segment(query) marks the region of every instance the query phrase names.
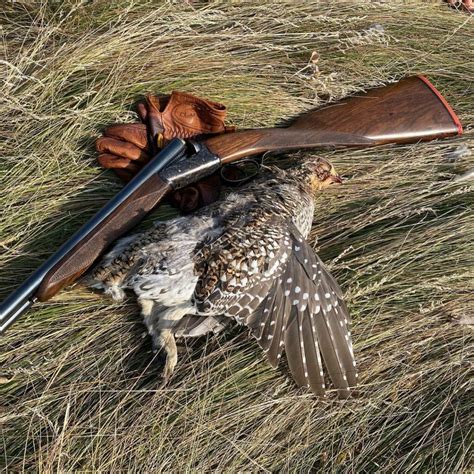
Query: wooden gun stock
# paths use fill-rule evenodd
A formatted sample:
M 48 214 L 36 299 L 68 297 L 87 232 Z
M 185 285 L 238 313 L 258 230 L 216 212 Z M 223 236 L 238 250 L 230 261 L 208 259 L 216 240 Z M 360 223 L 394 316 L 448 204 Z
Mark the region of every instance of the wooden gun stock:
M 204 142 L 210 151 L 220 157 L 223 163 L 228 163 L 245 156 L 259 154 L 267 151 L 312 148 L 327 146 L 368 146 L 392 143 L 406 143 L 439 138 L 461 134 L 463 130 L 459 120 L 447 102 L 431 83 L 424 77 L 418 76 L 404 79 L 390 86 L 374 89 L 362 95 L 348 98 L 337 103 L 302 115 L 288 127 L 250 130 L 212 137 Z

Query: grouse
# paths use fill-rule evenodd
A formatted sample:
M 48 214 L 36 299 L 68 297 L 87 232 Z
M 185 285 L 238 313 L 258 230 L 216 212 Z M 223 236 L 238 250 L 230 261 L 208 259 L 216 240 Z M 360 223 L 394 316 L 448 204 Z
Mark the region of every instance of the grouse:
M 316 204 L 324 203 L 319 192 L 330 184 L 341 182 L 332 165 L 322 158 L 298 164 L 286 170 L 271 166 L 265 166 L 261 177 L 229 194 L 224 198 L 192 214 L 158 222 L 149 230 L 122 238 L 94 269 L 90 283 L 92 287 L 102 289 L 116 301 L 124 300 L 125 290 L 132 290 L 137 297 L 146 326 L 156 349 L 165 351 L 166 359 L 163 376 L 168 381 L 177 363 L 177 350 L 175 338 L 200 336 L 210 332 L 217 333 L 233 321 L 240 325 L 245 325 L 263 350 L 270 364 L 276 368 L 284 352 L 291 373 L 297 385 L 308 387 L 317 395 L 325 395 L 324 366 L 340 397 L 348 397 L 357 380 L 351 335 L 348 329 L 349 313 L 339 286 L 306 240 L 311 229 Z

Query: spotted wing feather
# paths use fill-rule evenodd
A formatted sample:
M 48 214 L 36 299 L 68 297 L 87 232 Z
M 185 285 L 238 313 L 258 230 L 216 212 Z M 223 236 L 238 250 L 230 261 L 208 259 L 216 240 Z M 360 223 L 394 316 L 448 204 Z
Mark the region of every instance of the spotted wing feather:
M 196 260 L 195 272 L 200 275 L 194 293 L 194 299 L 201 314 L 224 314 L 235 319 L 239 323 L 256 311 L 266 297 L 275 279 L 279 277 L 286 263 L 291 247 L 291 238 L 286 222 L 270 213 L 255 207 L 249 212 L 244 221 L 226 224 L 226 230 L 219 238 L 203 247 L 197 255 Z
M 284 349 L 287 356 L 290 371 L 299 386 L 309 386 L 317 394 L 324 394 L 323 360 L 330 378 L 342 397 L 349 395 L 349 387 L 356 385 L 355 365 L 350 334 L 347 328 L 349 317 L 340 288 L 298 230 L 290 221 L 281 219 L 273 213 L 255 207 L 245 216 L 239 215 L 236 221 L 227 223 L 225 232 L 200 250 L 195 270 L 201 276 L 194 291 L 194 299 L 200 314 L 223 314 L 247 325 L 265 352 L 270 363 L 276 367 Z
M 286 354 L 290 371 L 298 385 L 310 387 L 315 394 L 322 395 L 325 391 L 323 368 L 323 360 L 330 378 L 342 397 L 349 396 L 350 388 L 356 385 L 355 362 L 350 334 L 347 327 L 349 316 L 347 308 L 342 299 L 342 292 L 319 258 L 295 228 L 291 228 L 292 249 L 280 277 L 274 281 L 267 296 L 257 312 L 248 316 L 248 325 L 264 351 L 272 366 L 277 366 L 283 350 Z

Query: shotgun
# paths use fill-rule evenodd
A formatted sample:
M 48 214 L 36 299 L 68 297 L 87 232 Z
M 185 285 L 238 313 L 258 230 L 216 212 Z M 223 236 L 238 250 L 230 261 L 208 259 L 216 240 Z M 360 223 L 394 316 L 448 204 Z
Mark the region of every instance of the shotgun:
M 199 141 L 173 140 L 144 167 L 119 193 L 78 231 L 0 305 L 0 334 L 37 301 L 46 301 L 59 292 L 62 288 L 78 279 L 97 259 L 111 243 L 135 225 L 171 191 L 181 188 L 211 174 L 223 166 L 242 158 L 267 152 L 326 147 L 365 147 L 391 143 L 409 143 L 458 135 L 462 133 L 461 123 L 445 99 L 425 77 L 417 76 L 404 79 L 395 84 L 375 89 L 368 92 L 302 115 L 288 127 L 243 130 L 228 134 L 218 135 Z

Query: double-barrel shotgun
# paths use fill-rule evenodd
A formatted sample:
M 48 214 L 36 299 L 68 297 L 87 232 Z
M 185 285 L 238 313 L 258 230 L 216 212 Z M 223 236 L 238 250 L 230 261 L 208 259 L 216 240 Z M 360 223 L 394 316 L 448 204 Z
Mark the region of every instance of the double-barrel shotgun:
M 325 147 L 366 147 L 391 143 L 409 143 L 458 135 L 462 133 L 462 127 L 459 120 L 445 99 L 425 77 L 417 76 L 403 79 L 397 83 L 372 90 L 364 94 L 348 98 L 320 109 L 303 114 L 288 127 L 242 130 L 227 134 L 217 135 L 198 141 L 185 141 L 181 139 L 174 139 L 159 153 L 106 205 L 80 229 L 15 291 L 3 301 L 0 307 L 0 334 L 37 301 L 46 301 L 80 277 L 115 240 L 138 223 L 149 212 L 158 205 L 169 192 L 183 187 L 213 173 L 223 166 L 241 159 L 271 151 L 281 151 Z

